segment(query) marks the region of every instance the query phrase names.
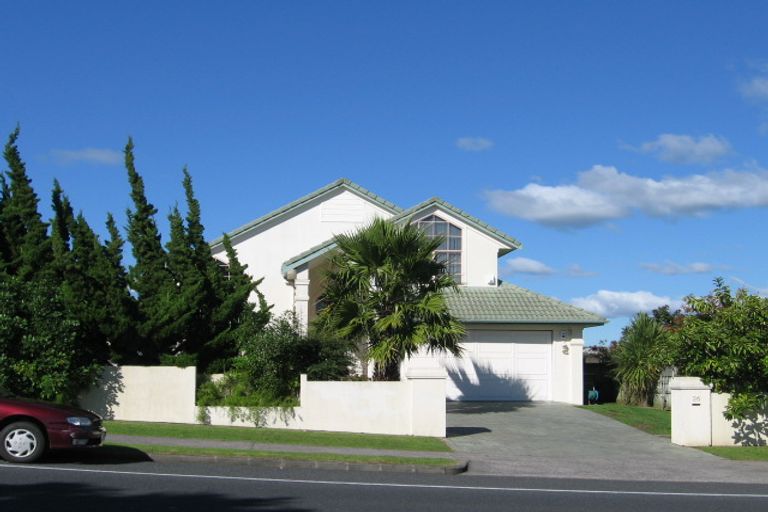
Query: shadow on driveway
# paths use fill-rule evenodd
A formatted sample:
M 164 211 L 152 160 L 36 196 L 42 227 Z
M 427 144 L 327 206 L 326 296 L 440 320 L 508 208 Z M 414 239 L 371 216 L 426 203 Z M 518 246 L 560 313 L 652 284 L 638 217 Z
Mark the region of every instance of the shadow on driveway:
M 487 428 L 483 427 L 446 427 L 446 437 L 449 438 L 468 436 L 483 433 L 491 432 L 491 430 Z
M 525 408 L 529 408 L 534 406 L 532 402 L 492 402 L 447 402 L 446 407 L 447 413 L 452 414 L 462 414 L 473 415 L 490 413 L 513 412 Z

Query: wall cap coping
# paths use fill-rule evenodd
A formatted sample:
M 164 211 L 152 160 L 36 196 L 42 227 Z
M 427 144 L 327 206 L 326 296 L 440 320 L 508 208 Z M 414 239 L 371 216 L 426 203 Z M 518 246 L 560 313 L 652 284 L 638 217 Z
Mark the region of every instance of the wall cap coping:
M 697 377 L 686 377 L 675 377 L 670 380 L 670 390 L 711 390 L 711 386 L 703 383 L 701 379 Z
M 416 367 L 407 369 L 405 376 L 407 380 L 426 379 L 447 379 L 448 375 L 446 370 L 442 367 L 438 368 L 421 368 Z

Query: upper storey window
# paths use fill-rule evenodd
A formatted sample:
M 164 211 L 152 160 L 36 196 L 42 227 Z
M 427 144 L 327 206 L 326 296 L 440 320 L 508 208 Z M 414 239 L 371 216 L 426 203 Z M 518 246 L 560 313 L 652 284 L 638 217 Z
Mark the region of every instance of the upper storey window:
M 431 215 L 421 219 L 416 222 L 417 226 L 424 231 L 427 236 L 431 238 L 442 238 L 442 243 L 435 252 L 435 256 L 436 260 L 445 264 L 447 271 L 454 279 L 458 283 L 462 283 L 462 232 L 460 228 L 448 222 L 442 218 L 436 215 Z

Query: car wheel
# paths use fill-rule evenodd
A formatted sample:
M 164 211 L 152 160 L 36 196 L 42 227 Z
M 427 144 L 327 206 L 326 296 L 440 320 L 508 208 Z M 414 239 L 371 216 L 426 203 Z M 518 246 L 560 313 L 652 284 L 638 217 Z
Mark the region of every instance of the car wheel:
M 46 441 L 42 431 L 37 425 L 29 422 L 16 422 L 8 425 L 0 431 L 0 455 L 4 459 L 10 462 L 23 462 L 27 463 L 36 461 L 45 453 Z

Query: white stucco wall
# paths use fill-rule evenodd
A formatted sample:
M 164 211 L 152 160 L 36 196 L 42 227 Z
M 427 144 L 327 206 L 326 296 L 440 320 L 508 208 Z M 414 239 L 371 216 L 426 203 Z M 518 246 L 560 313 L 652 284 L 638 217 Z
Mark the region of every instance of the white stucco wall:
M 391 214 L 354 193 L 342 189 L 332 195 L 319 197 L 298 208 L 287 215 L 281 215 L 261 225 L 256 229 L 233 238 L 232 242 L 241 262 L 248 265 L 248 272 L 255 278 L 264 278 L 259 288 L 270 304 L 274 304 L 273 311 L 277 314 L 293 309 L 293 300 L 294 288 L 282 276 L 282 266 L 285 261 L 305 251 L 330 239 L 336 234 L 350 231 L 369 222 L 375 217 L 389 218 Z M 226 262 L 226 255 L 222 247 L 213 248 L 214 257 Z
M 552 401 L 581 405 L 584 403 L 583 376 L 583 351 L 584 343 L 582 326 L 553 326 L 552 375 Z
M 727 420 L 724 415 L 730 395 L 712 392 L 710 386 L 703 383 L 698 377 L 672 377 L 670 384 L 672 399 L 672 442 L 684 446 L 708 446 L 763 445 L 768 443 L 768 412 L 745 420 Z
M 234 418 L 228 407 L 207 407 L 207 424 L 347 432 L 444 437 L 446 425 L 445 384 L 445 371 L 432 369 L 421 369 L 408 372 L 400 382 L 363 381 L 308 381 L 305 374 L 301 376 L 300 406 L 289 409 L 266 408 L 253 411 L 244 408 L 237 411 Z
M 91 410 L 109 419 L 132 421 L 186 423 L 195 422 L 195 404 L 196 368 L 129 366 L 110 367 L 105 367 L 96 386 L 80 398 L 79 403 L 83 408 Z
M 446 374 L 444 370 L 432 368 L 411 370 L 398 382 L 351 381 L 335 382 L 308 381 L 305 374 L 301 376 L 300 406 L 293 408 L 282 409 L 278 408 L 241 409 L 233 421 L 230 407 L 208 407 L 204 411 L 208 424 L 401 435 L 445 437 L 446 420 L 445 391 Z M 122 366 L 105 368 L 98 385 L 81 397 L 80 405 L 109 419 L 192 424 L 198 422 L 200 412 L 195 404 L 196 368 Z
M 465 225 L 464 232 L 465 254 L 463 255 L 465 270 L 463 284 L 470 286 L 493 286 L 498 280 L 498 253 L 502 245 L 488 236 Z

